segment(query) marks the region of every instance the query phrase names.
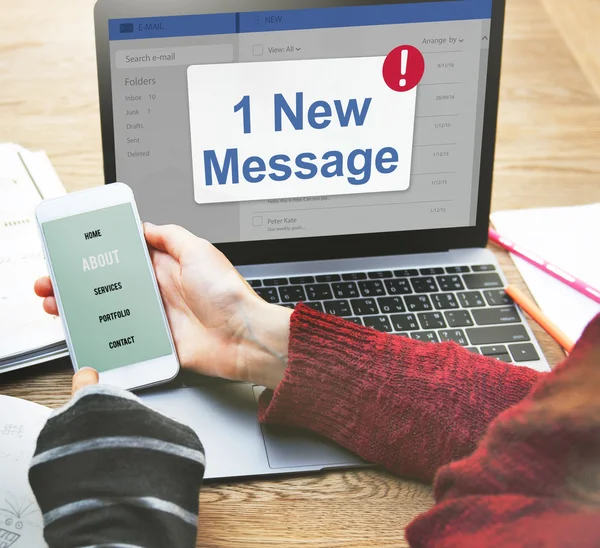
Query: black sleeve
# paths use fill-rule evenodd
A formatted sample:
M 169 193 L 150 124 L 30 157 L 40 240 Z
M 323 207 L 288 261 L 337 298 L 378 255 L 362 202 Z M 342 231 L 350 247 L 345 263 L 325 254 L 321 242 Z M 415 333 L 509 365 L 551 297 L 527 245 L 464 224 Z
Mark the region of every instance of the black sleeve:
M 143 548 L 193 548 L 196 544 L 199 488 L 203 477 L 205 461 L 203 448 L 195 433 L 191 429 L 148 408 L 130 393 L 99 385 L 81 390 L 69 404 L 53 413 L 40 434 L 29 472 L 30 483 L 43 514 L 45 539 L 50 548 L 78 548 L 90 546 L 133 546 Z

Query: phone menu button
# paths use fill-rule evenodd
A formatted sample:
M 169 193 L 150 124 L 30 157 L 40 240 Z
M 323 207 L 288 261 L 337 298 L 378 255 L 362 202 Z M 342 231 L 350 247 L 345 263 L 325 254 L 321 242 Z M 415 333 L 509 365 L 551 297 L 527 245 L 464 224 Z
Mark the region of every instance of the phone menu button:
M 130 336 L 125 338 L 109 342 L 109 348 L 113 350 L 134 344 L 135 344 L 135 338 L 134 336 Z

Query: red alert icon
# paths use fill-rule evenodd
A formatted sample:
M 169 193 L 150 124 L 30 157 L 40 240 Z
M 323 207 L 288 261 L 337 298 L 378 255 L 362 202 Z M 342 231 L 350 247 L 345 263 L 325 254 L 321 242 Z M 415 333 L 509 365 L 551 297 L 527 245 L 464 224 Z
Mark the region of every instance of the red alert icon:
M 425 69 L 425 63 L 423 55 L 415 46 L 405 45 L 396 48 L 389 53 L 384 61 L 383 70 L 383 77 L 388 87 L 394 91 L 399 92 L 406 92 L 415 88 L 421 82 Z

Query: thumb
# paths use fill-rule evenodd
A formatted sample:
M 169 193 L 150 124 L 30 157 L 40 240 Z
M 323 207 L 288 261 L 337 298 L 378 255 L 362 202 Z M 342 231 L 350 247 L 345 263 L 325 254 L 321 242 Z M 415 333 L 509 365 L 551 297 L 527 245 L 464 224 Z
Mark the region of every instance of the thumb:
M 197 241 L 199 239 L 184 228 L 175 225 L 157 226 L 150 223 L 144 223 L 144 229 L 146 240 L 151 246 L 159 251 L 166 252 L 179 262 L 185 249 Z
M 87 367 L 80 370 L 74 375 L 72 383 L 72 395 L 73 395 L 80 390 L 88 386 L 98 384 L 99 380 L 99 376 L 97 371 L 91 368 Z

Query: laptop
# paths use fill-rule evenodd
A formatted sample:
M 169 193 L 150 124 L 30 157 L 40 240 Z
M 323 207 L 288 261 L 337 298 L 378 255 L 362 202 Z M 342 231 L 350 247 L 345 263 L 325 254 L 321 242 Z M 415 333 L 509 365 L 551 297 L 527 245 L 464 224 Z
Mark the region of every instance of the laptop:
M 437 344 L 451 340 L 474 352 L 545 372 L 550 369 L 521 311 L 504 292 L 506 280 L 493 254 L 485 249 L 490 209 L 505 0 L 412 1 L 408 0 L 99 0 L 95 9 L 96 34 L 105 182 L 124 181 L 133 188 L 142 218 L 156 224 L 177 223 L 218 246 L 265 301 L 292 308 L 301 301 L 318 310 L 383 332 Z M 366 465 L 359 458 L 336 445 L 305 432 L 261 426 L 257 420 L 257 403 L 263 387 L 182 375 L 176 384 L 141 394 L 146 403 L 194 427 L 206 448 L 208 479 L 304 472 Z

